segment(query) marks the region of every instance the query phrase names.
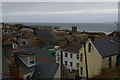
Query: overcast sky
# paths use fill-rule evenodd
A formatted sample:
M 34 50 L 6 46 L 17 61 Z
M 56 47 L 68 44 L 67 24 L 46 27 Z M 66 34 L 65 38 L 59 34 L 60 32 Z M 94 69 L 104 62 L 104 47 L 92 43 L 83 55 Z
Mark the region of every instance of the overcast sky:
M 0 0 L 3 2 L 119 2 L 120 0 Z
M 3 2 L 2 5 L 2 21 L 5 22 L 115 22 L 115 21 L 117 22 L 118 17 L 117 12 L 118 14 L 118 3 L 116 2 L 71 2 L 73 3 L 67 2 Z

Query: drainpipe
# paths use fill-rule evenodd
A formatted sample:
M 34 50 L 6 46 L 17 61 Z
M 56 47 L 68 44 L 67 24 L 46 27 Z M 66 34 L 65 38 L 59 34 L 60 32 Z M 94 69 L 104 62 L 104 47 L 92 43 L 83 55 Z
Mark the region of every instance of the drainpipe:
M 86 72 L 86 80 L 88 80 L 88 66 L 87 62 L 86 49 L 86 43 L 84 41 L 84 48 L 85 60 Z
M 60 64 L 60 60 L 59 62 L 60 58 L 59 52 L 58 49 L 55 55 L 56 57 L 56 64 Z
M 60 75 L 61 79 L 59 80 L 62 80 L 63 77 L 64 79 L 62 71 L 63 61 L 63 51 L 62 53 L 60 49 Z

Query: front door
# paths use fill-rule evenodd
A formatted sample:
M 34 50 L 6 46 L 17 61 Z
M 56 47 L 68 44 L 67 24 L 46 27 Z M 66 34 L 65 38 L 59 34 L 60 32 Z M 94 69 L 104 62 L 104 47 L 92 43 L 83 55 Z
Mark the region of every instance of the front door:
M 109 57 L 109 68 L 113 67 L 112 66 L 112 59 L 113 58 Z

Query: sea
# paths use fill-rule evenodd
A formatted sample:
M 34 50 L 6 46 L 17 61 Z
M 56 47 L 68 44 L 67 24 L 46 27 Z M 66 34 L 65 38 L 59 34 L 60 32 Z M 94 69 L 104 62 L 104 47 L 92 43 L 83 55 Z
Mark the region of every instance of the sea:
M 58 26 L 64 29 L 66 29 L 71 30 L 72 28 L 72 26 L 77 26 L 79 32 L 85 31 L 88 32 L 105 32 L 109 33 L 117 30 L 117 24 L 115 23 L 10 23 L 13 24 L 23 24 L 29 26 L 54 26 L 52 27 Z

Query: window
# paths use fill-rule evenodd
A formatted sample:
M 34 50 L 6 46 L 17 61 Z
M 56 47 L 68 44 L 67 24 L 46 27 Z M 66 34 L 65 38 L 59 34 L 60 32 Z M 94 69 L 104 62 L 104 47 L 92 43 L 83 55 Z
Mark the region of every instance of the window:
M 77 59 L 79 59 L 79 55 L 77 53 L 76 57 L 77 55 Z
M 65 53 L 65 57 L 67 57 L 67 53 Z
M 70 58 L 72 58 L 72 54 L 70 54 Z
M 79 72 L 79 69 L 77 69 L 77 72 Z
M 91 52 L 91 43 L 89 43 L 88 46 L 88 52 Z
M 79 63 L 76 64 L 77 68 L 79 68 Z
M 30 63 L 32 64 L 36 63 L 34 61 L 34 56 L 30 56 L 29 59 L 30 57 Z
M 65 61 L 65 65 L 67 66 L 67 61 Z
M 70 62 L 70 66 L 73 66 L 73 64 L 74 63 Z
M 83 75 L 83 67 L 81 67 L 80 70 L 80 74 Z
M 81 52 L 80 57 L 80 61 L 83 61 L 83 54 Z
M 81 43 L 82 44 L 83 44 L 82 40 Z
M 116 65 L 117 67 L 120 63 L 120 55 L 118 55 L 116 59 L 117 59 Z
M 109 58 L 109 68 L 113 67 L 112 66 L 111 61 L 112 63 L 112 58 L 110 56 Z
M 23 44 L 26 44 L 24 41 Z
M 30 80 L 30 75 L 28 75 L 26 79 L 26 80 Z

